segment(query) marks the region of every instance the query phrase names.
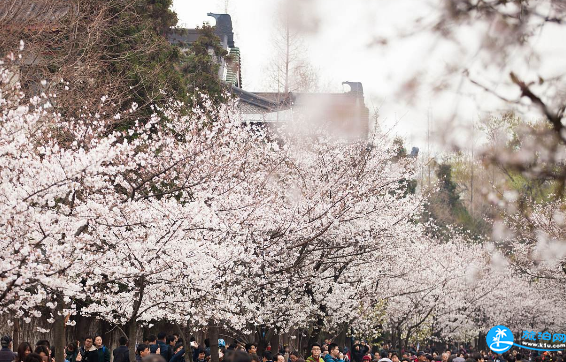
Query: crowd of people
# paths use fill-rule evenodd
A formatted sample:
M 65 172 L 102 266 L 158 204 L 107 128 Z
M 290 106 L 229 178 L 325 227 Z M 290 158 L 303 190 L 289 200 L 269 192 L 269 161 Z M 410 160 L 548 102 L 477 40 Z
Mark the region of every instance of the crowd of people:
M 564 362 L 562 351 L 546 352 L 529 351 L 514 349 L 503 354 L 496 354 L 490 351 L 467 349 L 451 349 L 439 350 L 431 346 L 420 351 L 414 348 L 398 351 L 394 350 L 387 345 L 373 347 L 364 342 L 355 341 L 351 349 L 345 346 L 341 347 L 330 340 L 325 340 L 323 344 L 314 343 L 310 348 L 306 358 L 300 353 L 285 346 L 275 352 L 269 346 L 259 354 L 257 343 L 233 343 L 227 346 L 223 339 L 218 339 L 218 354 L 220 362 Z M 208 339 L 204 339 L 204 344 L 198 344 L 192 336 L 187 347 L 178 334 L 167 335 L 163 332 L 143 338 L 143 342 L 135 346 L 136 362 L 182 362 L 187 359 L 185 355 L 187 350 L 192 351 L 191 360 L 195 362 L 211 362 L 211 346 Z M 127 337 L 120 337 L 119 346 L 112 351 L 103 344 L 102 335 L 84 337 L 82 344 L 78 341 L 68 344 L 65 350 L 65 362 L 130 362 L 129 343 Z M 1 338 L 0 362 L 55 362 L 55 352 L 48 340 L 39 340 L 34 347 L 28 342 L 21 342 L 14 353 L 11 337 L 5 336 Z

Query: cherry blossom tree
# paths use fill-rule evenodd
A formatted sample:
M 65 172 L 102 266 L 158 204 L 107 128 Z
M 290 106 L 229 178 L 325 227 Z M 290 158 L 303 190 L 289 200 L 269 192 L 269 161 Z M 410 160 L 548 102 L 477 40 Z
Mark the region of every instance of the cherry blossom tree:
M 214 197 L 230 196 L 230 188 L 239 183 L 238 173 L 245 171 L 244 162 L 252 140 L 257 137 L 244 128 L 229 105 L 215 113 L 216 121 L 211 122 L 211 113 L 201 109 L 194 109 L 190 118 L 163 111 L 172 121 L 162 125 L 157 116 L 124 132 L 108 132 L 108 124 L 122 115 L 107 116 L 104 112 L 84 115 L 84 119 L 65 119 L 52 110 L 47 96 L 26 101 L 18 89 L 3 87 L 2 101 L 3 209 L 3 247 L 18 256 L 7 253 L 2 257 L 2 310 L 19 316 L 39 313 L 37 309 L 46 305 L 58 310 L 53 315 L 75 314 L 80 301 L 82 313 L 106 319 L 117 324 L 129 323 L 133 336 L 138 321 L 187 319 L 192 302 L 206 296 L 214 278 L 215 262 L 221 262 L 214 240 L 227 232 L 226 226 L 220 223 L 209 203 Z M 171 300 L 166 299 L 168 289 L 183 292 Z M 135 113 L 135 104 L 129 112 Z M 168 302 L 170 308 L 161 308 Z M 187 308 L 176 308 L 181 304 Z
M 244 124 L 233 101 L 214 108 L 206 98 L 187 115 L 178 111 L 183 105 L 174 103 L 122 132 L 108 126 L 124 115 L 104 112 L 105 97 L 96 111 L 85 110 L 81 119 L 65 118 L 48 103 L 56 94 L 27 100 L 17 87 L 7 86 L 7 71 L 2 71 L 0 134 L 0 168 L 2 183 L 0 210 L 0 242 L 4 252 L 0 257 L 0 312 L 26 318 L 46 312 L 54 324 L 76 321 L 75 315 L 88 315 L 106 320 L 119 328 L 134 341 L 139 326 L 166 320 L 191 330 L 224 326 L 237 332 L 273 336 L 299 328 L 309 329 L 312 342 L 323 332 L 338 331 L 347 324 L 358 333 L 372 334 L 382 325 L 404 346 L 415 338 L 453 338 L 476 332 L 502 320 L 512 328 L 543 326 L 548 328 L 564 324 L 563 312 L 545 310 L 532 299 L 516 303 L 516 292 L 527 289 L 540 292 L 564 282 L 554 276 L 564 257 L 555 246 L 562 237 L 560 203 L 534 209 L 529 219 L 510 213 L 507 227 L 522 237 L 518 242 L 508 238 L 514 252 L 506 256 L 488 244 L 473 242 L 467 235 L 454 230 L 449 241 L 437 241 L 427 234 L 428 225 L 418 221 L 425 199 L 410 192 L 409 183 L 414 177 L 414 159 L 397 157 L 394 145 L 385 135 L 376 134 L 369 140 L 344 140 L 321 129 L 305 134 L 302 125 L 289 124 L 275 133 Z M 536 273 L 531 264 L 523 263 L 538 254 Z M 560 292 L 548 299 L 559 305 Z M 545 316 L 532 322 L 533 311 Z M 136 105 L 126 112 L 133 117 Z M 546 230 L 544 236 L 531 230 Z M 514 270 L 528 271 L 516 276 Z

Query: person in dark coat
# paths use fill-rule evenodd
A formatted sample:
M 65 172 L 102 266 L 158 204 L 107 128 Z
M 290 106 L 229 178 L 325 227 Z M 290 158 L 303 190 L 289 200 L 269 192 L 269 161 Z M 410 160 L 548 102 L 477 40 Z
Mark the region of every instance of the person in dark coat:
M 145 344 L 139 344 L 136 349 L 136 362 L 141 362 L 143 358 L 149 355 L 150 354 L 150 350 L 149 345 Z
M 359 340 L 352 348 L 351 354 L 354 361 L 355 362 L 362 362 L 363 357 L 367 354 L 369 350 L 369 346 L 368 346 L 364 343 L 359 343 Z
M 93 337 L 87 336 L 84 340 L 84 346 L 79 349 L 79 353 L 76 357 L 76 362 L 98 362 L 97 350 L 93 343 Z
M 11 362 L 15 360 L 16 359 L 16 355 L 17 354 L 12 351 L 12 339 L 11 337 L 6 335 L 7 336 L 3 336 L 0 340 L 1 347 L 0 354 L 0 362 Z
M 157 337 L 154 335 L 149 335 L 148 339 L 150 351 L 151 354 L 156 354 L 159 348 L 159 344 L 157 342 Z
M 76 362 L 76 357 L 78 356 L 79 350 L 79 341 L 75 341 L 67 345 L 65 349 L 65 360 L 69 362 Z
M 164 332 L 159 332 L 157 336 L 157 343 L 159 347 L 161 357 L 162 356 L 167 361 L 169 361 L 173 355 L 173 354 L 170 347 L 166 342 L 166 333 Z
M 124 336 L 123 336 L 119 338 L 119 347 L 113 350 L 113 352 L 114 362 L 129 362 L 129 352 L 127 344 L 128 344 L 128 339 Z
M 90 361 L 93 362 L 110 362 L 110 353 L 109 349 L 105 346 L 103 345 L 102 338 L 101 336 L 96 336 L 94 340 L 94 346 L 96 349 L 97 355 L 97 359 L 94 361 Z

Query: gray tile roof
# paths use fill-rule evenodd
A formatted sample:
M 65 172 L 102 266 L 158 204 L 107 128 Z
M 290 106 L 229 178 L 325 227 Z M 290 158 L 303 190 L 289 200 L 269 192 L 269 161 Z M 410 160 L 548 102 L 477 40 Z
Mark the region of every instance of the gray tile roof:
M 209 13 L 207 15 L 216 18 L 215 33 L 221 40 L 226 36 L 228 48 L 233 48 L 235 47 L 232 23 L 230 15 L 226 14 L 219 14 Z M 173 29 L 167 34 L 167 38 L 170 43 L 183 46 L 189 46 L 199 38 L 200 34 L 199 29 L 176 28 L 178 29 Z
M 247 107 L 250 109 L 256 110 L 260 109 L 264 112 L 271 112 L 280 109 L 280 104 L 272 101 L 268 99 L 246 91 L 240 88 L 236 87 L 232 87 L 232 93 L 237 96 L 240 100 L 240 105 L 246 104 L 254 107 Z
M 167 35 L 167 39 L 171 44 L 183 46 L 185 47 L 196 41 L 200 37 L 200 33 L 198 29 L 171 29 Z
M 279 103 L 280 104 L 284 103 L 286 104 L 290 103 L 291 97 L 291 93 L 287 94 L 286 94 L 282 92 L 254 92 L 252 93 L 263 98 L 265 98 L 275 103 Z

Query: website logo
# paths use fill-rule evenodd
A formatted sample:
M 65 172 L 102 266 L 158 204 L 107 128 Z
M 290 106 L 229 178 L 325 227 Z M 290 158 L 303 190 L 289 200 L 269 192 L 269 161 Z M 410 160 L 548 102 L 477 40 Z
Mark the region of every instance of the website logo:
M 490 329 L 486 337 L 486 341 L 489 348 L 494 352 L 500 354 L 506 352 L 513 346 L 526 349 L 541 351 L 560 351 L 566 349 L 566 334 L 558 333 L 551 334 L 549 331 L 542 332 L 528 331 L 524 331 L 519 343 L 515 343 L 513 334 L 509 328 L 501 324 Z
M 487 335 L 486 339 L 488 347 L 493 351 L 497 353 L 502 353 L 508 351 L 514 344 L 514 337 L 509 328 L 499 325 L 490 329 Z

